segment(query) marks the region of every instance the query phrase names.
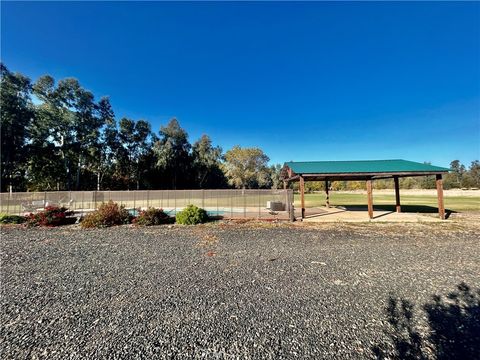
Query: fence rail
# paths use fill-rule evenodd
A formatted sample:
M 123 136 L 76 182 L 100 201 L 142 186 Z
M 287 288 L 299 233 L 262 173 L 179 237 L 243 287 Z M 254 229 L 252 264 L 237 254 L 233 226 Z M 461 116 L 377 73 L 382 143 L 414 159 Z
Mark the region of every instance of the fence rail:
M 67 191 L 45 192 L 17 192 L 0 194 L 0 212 L 10 214 L 23 214 L 41 210 L 50 205 L 63 206 L 78 213 L 83 213 L 95 210 L 104 202 L 113 201 L 123 205 L 129 209 L 144 209 L 150 207 L 161 208 L 172 215 L 191 204 L 201 207 L 207 210 L 209 214 L 225 218 L 252 218 L 269 219 L 273 218 L 284 219 L 293 219 L 293 191 L 289 189 L 285 190 L 262 189 L 256 190 L 243 190 L 227 189 L 225 190 L 149 190 L 127 191 Z M 281 203 L 281 210 L 268 208 L 267 202 Z

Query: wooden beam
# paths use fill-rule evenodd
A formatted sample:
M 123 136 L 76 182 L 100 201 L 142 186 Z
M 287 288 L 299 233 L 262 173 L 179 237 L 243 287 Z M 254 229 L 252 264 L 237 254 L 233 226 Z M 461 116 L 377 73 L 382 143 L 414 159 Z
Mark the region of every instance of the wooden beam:
M 399 180 L 398 176 L 395 176 L 394 179 L 395 190 L 396 208 L 396 212 L 399 213 L 401 212 L 400 197 Z
M 294 181 L 299 179 L 299 175 L 297 175 L 295 176 L 283 179 L 284 180 L 290 182 L 290 181 Z
M 300 181 L 299 185 L 301 200 L 301 218 L 304 219 L 305 217 L 305 200 L 304 196 L 305 188 L 304 180 L 303 176 L 300 176 Z
M 372 181 L 373 180 L 369 179 L 366 181 L 367 193 L 368 211 L 369 218 L 372 219 L 373 219 L 373 205 L 372 186 Z
M 443 187 L 442 174 L 437 174 L 436 177 L 436 186 L 437 190 L 438 206 L 439 216 L 443 221 L 445 218 L 445 211 L 443 193 Z
M 328 208 L 330 207 L 329 198 L 329 181 L 327 180 L 325 180 L 325 184 L 326 200 L 326 207 Z

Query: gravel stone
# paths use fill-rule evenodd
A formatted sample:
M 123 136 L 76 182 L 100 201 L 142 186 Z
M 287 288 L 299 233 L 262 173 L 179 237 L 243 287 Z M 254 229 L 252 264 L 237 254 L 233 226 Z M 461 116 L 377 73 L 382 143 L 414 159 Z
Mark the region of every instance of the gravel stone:
M 387 341 L 385 308 L 390 295 L 408 299 L 421 307 L 435 294 L 446 294 L 462 281 L 473 286 L 480 285 L 480 246 L 476 231 L 437 230 L 435 225 L 423 225 L 410 229 L 379 225 L 314 228 L 293 226 L 211 226 L 193 227 L 166 226 L 143 228 L 124 226 L 107 229 L 86 230 L 73 226 L 45 229 L 3 228 L 1 239 L 1 359 L 147 359 L 162 358 L 253 359 L 307 358 L 318 359 L 356 359 L 374 357 L 372 347 Z

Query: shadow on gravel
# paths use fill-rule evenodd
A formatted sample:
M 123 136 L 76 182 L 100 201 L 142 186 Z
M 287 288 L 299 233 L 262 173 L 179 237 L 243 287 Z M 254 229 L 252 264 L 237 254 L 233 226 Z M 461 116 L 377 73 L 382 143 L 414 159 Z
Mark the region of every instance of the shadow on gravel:
M 402 213 L 418 213 L 427 214 L 429 213 L 434 214 L 438 213 L 438 208 L 436 207 L 424 205 L 403 205 L 402 203 L 401 208 Z M 383 210 L 393 212 L 397 211 L 395 205 L 387 204 L 374 204 L 374 210 Z M 346 210 L 351 211 L 368 211 L 367 205 L 350 205 L 342 205 Z M 447 219 L 452 213 L 456 213 L 456 211 L 448 209 L 445 209 Z
M 407 300 L 390 297 L 386 309 L 388 324 L 386 334 L 390 338 L 388 342 L 373 347 L 372 350 L 377 359 L 395 358 L 402 359 L 478 359 L 480 355 L 480 289 L 472 290 L 466 283 L 460 283 L 456 290 L 443 297 L 435 294 L 430 301 L 421 308 L 425 312 L 428 328 L 421 331 L 415 316 L 414 304 Z

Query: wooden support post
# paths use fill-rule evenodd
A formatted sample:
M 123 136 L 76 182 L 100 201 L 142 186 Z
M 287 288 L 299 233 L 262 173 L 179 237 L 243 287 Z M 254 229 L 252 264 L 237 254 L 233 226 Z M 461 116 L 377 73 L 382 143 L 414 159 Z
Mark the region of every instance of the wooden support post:
M 369 179 L 366 181 L 367 193 L 368 211 L 369 218 L 372 219 L 373 219 L 373 205 L 372 186 L 372 181 L 373 180 Z
M 443 195 L 443 187 L 442 174 L 437 174 L 436 177 L 436 183 L 438 202 L 438 208 L 439 216 L 443 221 L 445 218 L 445 211 Z
M 288 194 L 287 185 L 288 187 L 288 183 L 285 179 L 283 182 L 283 187 L 285 195 L 285 211 L 289 212 L 290 210 L 289 198 Z
M 398 176 L 394 176 L 395 193 L 396 205 L 396 212 L 399 213 L 401 212 L 400 198 L 399 185 L 399 180 Z
M 325 180 L 325 184 L 326 200 L 326 207 L 328 208 L 330 207 L 329 198 L 329 181 L 327 180 Z
M 304 180 L 303 176 L 300 176 L 299 188 L 300 192 L 301 200 L 301 218 L 304 219 L 305 217 L 305 207 L 304 190 L 305 192 L 304 185 Z

